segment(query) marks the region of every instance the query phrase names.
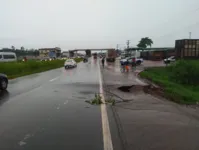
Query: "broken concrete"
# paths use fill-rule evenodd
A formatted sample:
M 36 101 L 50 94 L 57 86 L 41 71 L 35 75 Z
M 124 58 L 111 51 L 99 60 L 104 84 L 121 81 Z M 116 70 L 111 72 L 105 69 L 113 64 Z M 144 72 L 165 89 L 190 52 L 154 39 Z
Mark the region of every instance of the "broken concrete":
M 147 150 L 192 150 L 199 149 L 199 117 L 194 117 L 199 115 L 199 111 L 196 109 L 190 108 L 176 104 L 163 98 L 150 95 L 154 92 L 161 92 L 161 89 L 153 86 L 149 86 L 146 82 L 139 82 L 140 80 L 135 75 L 135 73 L 122 73 L 111 71 L 110 68 L 106 70 L 106 67 L 102 72 L 104 80 L 104 89 L 109 92 L 105 92 L 106 96 L 110 96 L 110 93 L 113 93 L 121 98 L 115 106 L 112 106 L 115 118 L 115 121 L 118 127 L 119 133 L 121 136 L 121 140 L 124 145 L 126 150 L 142 150 L 140 149 Z M 123 100 L 128 100 L 128 102 L 123 102 Z

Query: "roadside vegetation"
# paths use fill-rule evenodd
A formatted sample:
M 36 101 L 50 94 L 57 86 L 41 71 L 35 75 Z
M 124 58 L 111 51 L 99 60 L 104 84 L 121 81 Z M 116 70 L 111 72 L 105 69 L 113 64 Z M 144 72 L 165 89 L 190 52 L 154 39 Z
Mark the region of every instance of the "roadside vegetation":
M 0 63 L 0 73 L 3 73 L 7 75 L 9 79 L 11 79 L 22 76 L 28 75 L 45 71 L 58 68 L 63 67 L 65 60 L 61 60 L 43 61 L 36 61 L 30 60 L 26 62 L 14 62 Z M 83 58 L 76 58 L 74 59 L 77 63 L 83 60 L 81 59 Z
M 98 105 L 103 104 L 102 97 L 101 98 L 100 94 L 95 94 L 95 97 L 94 98 L 90 100 L 89 100 L 84 101 L 92 105 Z M 115 105 L 115 99 L 112 98 L 114 97 L 110 97 L 110 98 L 105 100 L 106 105 L 107 104 L 110 104 Z
M 84 101 L 92 105 L 98 105 L 102 104 L 102 98 L 99 94 L 95 94 L 95 97 L 94 98 L 90 100 L 89 100 Z
M 161 87 L 162 87 L 164 91 L 164 95 L 168 98 L 176 102 L 186 104 L 198 104 L 199 100 L 199 61 L 195 60 L 180 60 L 175 63 L 175 64 L 165 67 L 150 68 L 140 73 L 141 78 L 146 78 L 157 84 Z

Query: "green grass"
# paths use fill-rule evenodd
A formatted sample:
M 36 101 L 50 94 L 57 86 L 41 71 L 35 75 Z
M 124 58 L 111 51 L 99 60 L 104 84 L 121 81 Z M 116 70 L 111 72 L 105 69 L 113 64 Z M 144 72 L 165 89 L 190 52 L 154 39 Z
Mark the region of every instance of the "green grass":
M 144 71 L 140 73 L 140 75 L 142 78 L 146 78 L 159 85 L 164 88 L 165 97 L 166 97 L 176 102 L 184 104 L 197 104 L 195 103 L 199 102 L 199 86 L 184 85 L 177 83 L 173 81 L 169 78 L 171 74 L 170 70 L 166 67 L 161 67 L 157 68 L 151 68 Z
M 11 79 L 23 76 L 28 75 L 45 71 L 58 68 L 63 67 L 65 60 L 55 60 L 51 61 L 36 61 L 18 62 L 14 62 L 0 63 L 0 73 L 3 73 L 7 75 L 9 79 Z M 75 58 L 75 60 L 77 63 L 83 60 L 80 58 Z

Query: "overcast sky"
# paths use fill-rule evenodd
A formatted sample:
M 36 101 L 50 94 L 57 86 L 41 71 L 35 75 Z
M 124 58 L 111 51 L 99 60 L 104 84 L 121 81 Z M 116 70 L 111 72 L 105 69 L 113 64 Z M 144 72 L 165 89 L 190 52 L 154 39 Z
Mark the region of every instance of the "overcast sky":
M 189 38 L 189 32 L 192 32 L 192 38 L 199 38 L 199 0 L 0 0 L 0 48 L 5 47 L 10 47 L 13 45 L 17 48 L 23 47 L 28 48 L 55 47 L 59 47 L 65 50 L 79 48 L 115 48 L 118 43 L 121 48 L 124 47 L 127 39 L 131 41 L 130 46 L 136 46 L 141 37 L 150 37 L 154 42 L 153 47 L 163 46 L 167 47 L 174 46 L 175 39 Z

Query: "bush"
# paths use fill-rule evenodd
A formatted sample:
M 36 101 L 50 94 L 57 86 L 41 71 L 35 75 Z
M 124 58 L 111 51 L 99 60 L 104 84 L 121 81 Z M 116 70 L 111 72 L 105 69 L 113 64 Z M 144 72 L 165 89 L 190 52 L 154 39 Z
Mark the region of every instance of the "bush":
M 18 62 L 14 62 L 0 63 L 0 69 L 1 73 L 8 75 L 8 78 L 13 78 L 17 77 L 34 73 L 36 73 L 49 70 L 52 69 L 58 68 L 63 66 L 64 62 L 64 60 L 54 60 L 52 61 L 36 61 Z
M 170 80 L 174 80 L 172 81 L 183 84 L 194 85 L 198 85 L 199 83 L 199 61 L 195 60 L 181 60 L 177 62 L 175 62 L 177 63 L 173 65 L 166 68 L 170 71 Z
M 146 78 L 159 85 L 164 88 L 164 96 L 176 102 L 186 104 L 196 104 L 199 100 L 199 79 L 197 78 L 199 75 L 199 61 L 193 60 L 188 61 L 180 60 L 182 61 L 178 61 L 176 64 L 166 67 L 159 67 L 146 69 L 146 70 L 140 73 L 140 77 Z
M 84 58 L 74 58 L 74 60 L 78 63 L 84 60 L 82 59 Z

